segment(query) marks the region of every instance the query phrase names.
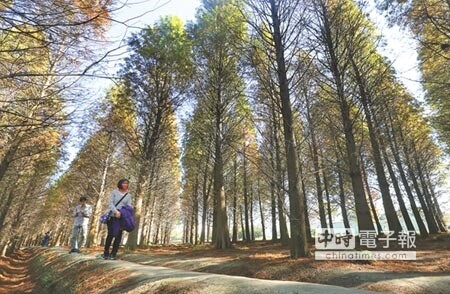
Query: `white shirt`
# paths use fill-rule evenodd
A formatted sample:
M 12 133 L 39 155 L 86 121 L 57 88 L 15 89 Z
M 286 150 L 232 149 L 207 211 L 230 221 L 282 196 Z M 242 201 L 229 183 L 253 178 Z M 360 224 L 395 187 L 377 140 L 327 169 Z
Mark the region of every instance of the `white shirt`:
M 83 205 L 79 204 L 74 209 L 73 214 L 74 220 L 74 224 L 75 226 L 82 225 L 88 225 L 89 221 L 89 217 L 91 216 L 92 212 L 92 206 L 88 204 Z

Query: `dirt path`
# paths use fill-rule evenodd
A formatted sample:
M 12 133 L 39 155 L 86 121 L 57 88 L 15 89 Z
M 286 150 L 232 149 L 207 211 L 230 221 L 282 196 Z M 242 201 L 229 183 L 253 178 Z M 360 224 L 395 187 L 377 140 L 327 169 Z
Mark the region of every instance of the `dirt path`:
M 122 259 L 147 265 L 170 267 L 185 270 L 242 276 L 264 279 L 307 282 L 357 288 L 383 292 L 414 294 L 450 294 L 450 234 L 443 234 L 424 240 L 417 240 L 417 261 L 375 261 L 371 262 L 357 261 L 317 261 L 311 258 L 294 260 L 289 258 L 289 250 L 268 242 L 257 242 L 250 244 L 237 244 L 234 249 L 225 252 L 212 249 L 207 246 L 190 248 L 185 246 L 155 247 L 149 249 L 123 255 Z
M 382 292 L 413 294 L 450 294 L 450 274 L 444 264 L 448 264 L 450 257 L 450 252 L 435 252 L 433 258 L 424 258 L 425 262 L 421 260 L 408 264 L 403 264 L 393 261 L 391 265 L 387 262 L 375 262 L 368 264 L 345 262 L 322 262 L 311 260 L 296 261 L 284 260 L 271 260 L 262 262 L 242 255 L 237 258 L 229 257 L 188 257 L 177 255 L 153 256 L 146 254 L 125 254 L 122 259 L 146 265 L 161 266 L 185 270 L 243 276 L 255 278 L 290 281 L 297 281 L 333 285 L 349 288 L 356 288 Z M 433 268 L 442 268 L 447 270 L 434 272 L 423 270 L 431 270 L 426 266 Z M 427 266 L 426 262 L 435 263 Z M 407 270 L 412 267 L 416 270 Z
M 29 251 L 20 251 L 10 257 L 0 257 L 0 293 L 39 293 L 39 286 L 35 283 L 31 277 L 29 264 L 33 254 Z
M 23 254 L 34 253 L 35 257 L 27 262 L 31 269 L 29 274 L 23 270 L 24 263 L 17 274 L 23 274 L 24 281 L 16 281 L 13 291 L 18 290 L 15 285 L 20 285 L 24 282 L 30 282 L 29 275 L 42 287 L 37 292 L 35 288 L 29 287 L 26 291 L 40 294 L 51 293 L 128 293 L 132 294 L 143 293 L 170 293 L 199 294 L 222 293 L 269 294 L 276 293 L 280 294 L 289 293 L 320 294 L 324 293 L 345 294 L 357 294 L 374 293 L 369 291 L 332 286 L 297 282 L 264 280 L 179 270 L 175 269 L 142 265 L 135 263 L 121 260 L 111 261 L 100 260 L 91 255 L 79 255 L 73 254 L 69 255 L 65 249 L 61 248 L 45 249 L 36 248 L 24 250 Z
M 417 261 L 376 261 L 372 262 L 350 261 L 317 261 L 311 258 L 293 260 L 289 258 L 289 249 L 269 242 L 240 243 L 230 250 L 216 250 L 208 246 L 170 246 L 160 247 L 156 246 L 128 253 L 121 249 L 119 256 L 123 261 L 110 261 L 96 260 L 95 256 L 101 252 L 101 248 L 88 249 L 83 255 L 67 255 L 67 249 L 55 248 L 43 252 L 38 248 L 21 251 L 11 258 L 0 258 L 0 293 L 60 293 L 65 292 L 78 293 L 81 282 L 88 293 L 101 293 L 101 289 L 106 290 L 105 285 L 139 293 L 150 287 L 149 293 L 200 293 L 205 286 L 204 280 L 221 289 L 225 289 L 223 284 L 219 285 L 210 279 L 211 274 L 246 277 L 279 282 L 287 281 L 318 284 L 336 286 L 354 289 L 361 289 L 380 292 L 415 294 L 450 294 L 450 234 L 444 234 L 425 240 L 419 241 L 417 245 Z M 237 288 L 229 288 L 227 293 L 244 293 Z M 37 284 L 47 290 L 36 292 Z M 229 280 L 232 284 L 240 283 L 240 280 Z M 145 265 L 146 274 L 139 270 Z M 170 282 L 173 277 L 178 283 Z M 202 278 L 200 273 L 208 274 Z M 34 251 L 35 257 L 31 258 Z

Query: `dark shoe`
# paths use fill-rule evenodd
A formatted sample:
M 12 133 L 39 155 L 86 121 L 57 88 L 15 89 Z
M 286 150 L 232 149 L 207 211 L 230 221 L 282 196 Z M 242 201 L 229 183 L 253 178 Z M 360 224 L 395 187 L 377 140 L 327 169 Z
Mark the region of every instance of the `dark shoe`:
M 77 253 L 81 253 L 79 249 L 75 249 L 76 254 Z
M 115 254 L 112 254 L 109 256 L 109 260 L 116 260 L 117 259 Z
M 106 253 L 102 254 L 102 257 L 104 260 L 108 260 L 109 258 L 109 254 L 104 254 Z
M 69 254 L 76 252 L 77 252 L 77 249 L 71 249 L 69 252 Z

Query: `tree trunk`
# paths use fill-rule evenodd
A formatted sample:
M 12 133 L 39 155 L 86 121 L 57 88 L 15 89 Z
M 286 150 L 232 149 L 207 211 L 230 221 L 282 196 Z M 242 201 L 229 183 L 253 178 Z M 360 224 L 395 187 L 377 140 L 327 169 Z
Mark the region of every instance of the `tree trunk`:
M 358 154 L 353 133 L 353 124 L 350 118 L 350 110 L 342 91 L 341 98 L 341 104 L 340 102 L 342 118 L 344 123 L 344 130 L 346 141 L 347 154 L 349 165 L 349 171 L 352 182 L 352 186 L 354 194 L 356 211 L 359 230 L 374 230 L 373 222 L 370 218 L 370 211 L 364 191 L 363 180 L 362 182 L 360 163 L 358 160 Z
M 155 183 L 155 187 L 159 180 L 159 175 L 155 172 L 160 166 L 159 162 L 155 163 L 154 161 L 151 165 L 151 171 L 148 177 L 149 186 L 147 191 L 149 192 L 146 198 L 145 196 L 145 201 L 143 207 L 143 212 L 144 210 L 142 221 L 142 228 L 140 238 L 140 244 L 149 243 L 146 240 L 146 231 L 149 231 L 149 235 L 151 232 L 151 227 L 153 220 L 154 213 L 153 209 L 155 205 L 155 201 L 156 195 L 151 191 L 153 187 L 153 183 Z M 151 207 L 148 206 L 151 205 Z
M 368 177 L 363 163 L 361 163 L 361 169 L 362 177 L 364 180 L 367 196 L 367 197 L 369 200 L 369 202 L 373 218 L 375 221 L 377 227 L 378 233 L 378 234 L 382 234 L 380 233 L 383 232 L 382 226 L 381 226 L 377 212 L 374 204 L 372 195 L 368 181 Z
M 415 229 L 404 202 L 402 194 L 394 171 L 386 152 L 385 148 L 383 147 L 382 149 L 385 162 L 388 169 L 389 174 L 394 187 L 395 192 L 403 217 L 404 220 L 407 227 L 408 231 L 415 231 Z M 383 144 L 381 141 L 380 139 L 380 143 Z
M 322 167 L 323 171 L 322 169 L 323 176 L 324 188 L 327 201 L 327 212 L 328 218 L 329 228 L 333 228 L 333 225 L 331 207 L 330 196 L 328 186 L 328 182 L 326 178 L 325 171 L 326 170 Z
M 313 162 L 314 174 L 316 186 L 317 197 L 318 201 L 319 215 L 321 226 L 323 228 L 327 228 L 326 215 L 324 206 L 323 194 L 321 182 L 320 173 L 319 161 L 318 157 L 317 146 L 314 146 L 316 142 L 313 142 L 311 148 L 313 156 Z
M 429 191 L 428 187 L 423 181 L 421 177 L 421 173 L 419 170 L 419 177 L 421 184 L 423 192 L 424 190 L 424 195 L 428 208 L 432 215 L 434 220 L 437 227 L 440 232 L 446 232 L 445 225 L 440 221 L 438 213 L 436 209 L 436 205 L 434 204 Z
M 5 202 L 3 206 L 2 205 L 2 210 L 0 216 L 0 233 L 2 230 L 3 227 L 4 229 L 6 217 L 11 208 L 12 203 L 14 199 L 14 196 L 15 190 L 13 187 L 9 192 Z M 5 236 L 2 236 L 2 240 L 3 238 Z
M 232 242 L 235 243 L 237 242 L 238 225 L 237 222 L 237 157 L 236 155 L 234 160 L 233 167 L 233 216 L 232 235 Z
M 156 198 L 156 194 L 151 197 L 153 195 L 150 195 L 148 196 L 152 198 L 152 202 L 151 204 L 148 225 L 148 235 L 146 239 L 146 244 L 152 243 L 151 242 L 151 235 L 153 223 L 155 215 Z
M 149 169 L 153 171 L 155 162 L 143 161 L 141 164 L 138 175 L 136 193 L 136 197 L 133 201 L 135 212 L 135 220 L 136 228 L 129 235 L 126 246 L 129 250 L 133 250 L 144 240 L 140 239 L 142 235 L 141 233 L 144 227 L 144 219 L 142 216 L 144 209 L 144 198 L 145 192 L 147 188 L 151 187 L 152 181 L 152 176 L 150 172 L 149 174 Z M 151 156 L 150 154 L 146 156 Z
M 254 202 L 253 196 L 253 188 L 251 184 L 250 189 L 250 209 L 249 213 L 250 219 L 251 237 L 251 241 L 253 241 L 255 240 L 254 229 L 253 212 L 254 210 L 253 206 Z
M 10 163 L 12 162 L 17 151 L 24 138 L 23 136 L 16 136 L 11 145 L 7 150 L 4 155 L 0 162 L 0 183 L 5 175 Z
M 377 121 L 377 116 L 373 116 L 374 123 L 379 127 L 375 130 L 379 141 L 383 157 L 391 179 L 394 189 L 406 226 L 409 231 L 415 231 L 415 229 L 407 209 L 404 201 L 396 175 L 393 168 L 389 157 L 387 153 L 385 142 L 382 135 L 380 133 L 381 124 Z
M 446 232 L 448 231 L 446 223 L 445 223 L 443 214 L 441 210 L 435 194 L 430 177 L 428 172 L 425 174 L 427 183 L 429 187 L 430 191 L 435 207 L 436 211 L 437 211 L 439 220 L 444 228 L 444 231 L 442 232 Z
M 285 51 L 281 31 L 281 27 L 277 4 L 275 0 L 270 0 L 271 12 L 271 16 L 273 24 L 273 37 L 275 48 L 276 60 L 280 94 L 282 113 L 287 166 L 290 207 L 290 225 L 291 229 L 290 252 L 291 258 L 295 258 L 308 256 L 309 251 L 306 232 L 303 195 L 300 191 L 298 173 L 298 162 L 294 138 L 292 114 L 288 81 L 287 76 L 286 64 L 284 55 Z
M 263 211 L 264 211 L 263 208 L 261 198 L 261 193 L 260 180 L 258 177 L 258 201 L 260 210 L 260 214 L 261 222 L 262 227 L 263 241 L 266 241 L 265 222 L 265 219 Z
M 31 197 L 33 192 L 36 187 L 36 178 L 38 171 L 35 169 L 28 183 L 25 191 L 18 195 L 12 194 L 14 189 L 11 190 L 8 196 L 8 200 L 7 205 L 4 206 L 2 213 L 4 212 L 4 215 L 0 216 L 1 218 L 2 224 L 0 227 L 0 235 L 3 240 L 8 240 L 3 238 L 12 238 L 5 233 L 6 226 L 4 224 L 6 217 L 10 215 L 9 220 L 10 225 L 11 223 L 11 231 L 17 234 L 17 230 L 24 216 L 24 212 L 26 212 L 26 206 L 30 202 L 27 198 Z M 17 200 L 15 202 L 18 206 L 14 209 L 10 209 L 12 208 L 13 200 Z
M 271 108 L 273 120 L 273 137 L 275 148 L 275 158 L 276 174 L 277 202 L 279 219 L 280 231 L 280 237 L 282 245 L 289 245 L 289 238 L 286 221 L 284 213 L 284 183 L 282 175 L 283 172 L 281 164 L 280 148 L 278 136 L 279 125 L 279 121 L 275 111 L 275 104 L 272 100 L 271 104 Z
M 135 250 L 138 245 L 138 239 L 140 235 L 141 214 L 142 210 L 144 193 L 147 182 L 148 174 L 146 166 L 146 162 L 142 162 L 137 179 L 137 183 L 136 196 L 134 203 L 135 213 L 135 220 L 136 228 L 129 234 L 127 244 L 127 248 L 130 250 Z
M 243 214 L 243 210 L 242 205 L 238 206 L 240 207 L 239 212 L 240 210 L 240 219 L 242 235 L 242 240 L 245 241 L 247 239 L 245 230 Z
M 160 225 L 160 221 L 159 220 L 156 222 L 155 231 L 155 232 L 153 240 L 153 244 L 157 245 L 159 242 Z M 190 226 L 188 228 L 188 235 L 190 239 L 192 235 L 190 229 L 191 227 L 191 223 L 193 222 L 190 222 Z
M 372 113 L 369 107 L 369 101 L 364 84 L 363 77 L 361 77 L 359 69 L 351 55 L 350 57 L 355 76 L 358 86 L 360 96 L 360 100 L 362 104 L 368 129 L 371 146 L 372 155 L 380 191 L 382 196 L 385 213 L 390 230 L 397 232 L 402 231 L 402 227 L 399 221 L 389 190 L 389 185 L 387 181 L 385 173 L 378 140 L 373 123 Z
M 195 217 L 194 216 L 194 212 L 192 211 L 190 215 L 190 219 L 189 236 L 189 243 L 193 245 L 194 243 L 194 231 L 195 225 L 194 221 Z
M 339 157 L 339 153 L 336 149 L 335 151 L 336 155 L 336 168 L 338 176 L 339 193 L 340 201 L 340 206 L 343 219 L 344 227 L 346 228 L 350 228 L 350 227 L 347 210 L 346 205 L 345 192 L 344 185 L 344 181 L 342 172 L 342 168 L 340 164 L 341 161 Z
M 423 174 L 424 168 L 420 163 L 420 161 L 419 161 L 415 144 L 412 144 L 413 151 L 413 155 L 415 163 L 416 168 L 422 188 L 426 202 L 430 212 L 432 215 L 436 225 L 439 231 L 444 232 L 446 231 L 445 225 L 440 221 L 438 213 L 434 204 L 431 197 L 431 193 L 430 193 Z
M 304 205 L 305 209 L 305 214 L 307 239 L 308 242 L 311 243 L 313 242 L 313 238 L 311 234 L 311 227 L 309 217 L 308 207 L 307 200 L 306 191 L 306 187 L 304 178 L 303 174 L 303 170 L 301 162 L 299 164 L 299 174 L 301 181 L 301 185 L 303 196 Z
M 327 9 L 324 3 L 320 3 L 320 17 L 322 17 L 323 27 L 321 33 L 324 40 L 327 52 L 329 56 L 329 66 L 335 82 L 337 92 L 336 93 L 338 100 L 344 131 L 349 172 L 351 180 L 355 201 L 356 214 L 358 223 L 359 230 L 374 230 L 374 226 L 370 216 L 370 211 L 364 191 L 363 181 L 361 175 L 361 169 L 359 159 L 359 153 L 356 146 L 353 130 L 353 122 L 350 113 L 350 109 L 351 109 L 344 90 L 343 77 L 339 65 L 339 61 L 335 51 L 336 49 L 335 38 L 332 36 Z
M 206 223 L 207 219 L 208 211 L 208 204 L 210 185 L 208 178 L 208 160 L 206 160 L 204 172 L 203 177 L 202 189 L 203 201 L 202 206 L 203 204 L 202 213 L 202 225 L 200 237 L 200 243 L 203 244 L 207 239 L 205 240 Z
M 92 219 L 90 223 L 90 228 L 88 237 L 86 245 L 88 248 L 92 245 L 98 245 L 98 234 L 99 230 L 101 223 L 100 225 L 99 219 L 102 213 L 102 205 L 103 199 L 105 195 L 106 179 L 107 181 L 108 170 L 110 166 L 110 162 L 112 153 L 108 153 L 108 154 L 103 164 L 102 178 L 99 191 L 99 194 L 96 201 L 94 205 L 94 210 L 92 214 Z
M 269 151 L 270 157 L 270 164 L 272 173 L 269 179 L 270 186 L 271 204 L 271 209 L 272 237 L 271 241 L 274 243 L 276 242 L 278 237 L 277 234 L 276 205 L 277 205 L 275 193 L 275 187 L 276 171 L 275 154 L 274 150 L 275 146 L 274 137 L 273 124 L 275 112 L 273 110 L 273 99 L 271 99 L 272 117 L 272 124 L 270 130 L 270 137 L 269 135 L 270 145 Z
M 216 233 L 217 215 L 217 208 L 216 210 L 217 204 L 217 200 L 215 195 L 212 196 L 213 203 L 212 208 L 213 206 L 212 216 L 212 218 L 211 239 L 213 243 L 215 239 L 216 241 Z M 213 183 L 214 181 L 214 169 L 213 167 Z M 215 193 L 214 190 L 213 193 Z
M 208 241 L 212 239 L 210 238 L 211 224 L 211 212 L 208 213 L 207 222 L 207 229 L 206 240 L 204 241 L 208 242 L 210 242 Z
M 213 223 L 214 228 L 213 241 L 216 249 L 226 249 L 231 247 L 228 228 L 226 205 L 226 201 L 224 189 L 224 176 L 223 169 L 222 146 L 222 141 L 221 134 L 222 130 L 221 113 L 221 106 L 220 99 L 221 101 L 220 88 L 217 97 L 220 101 L 216 105 L 215 132 L 216 130 L 215 139 L 214 173 L 214 180 L 213 187 L 215 203 L 216 219 Z
M 310 112 L 310 106 L 308 97 L 306 97 L 306 108 L 307 112 L 306 112 L 309 128 L 311 141 L 310 148 L 312 156 L 313 162 L 314 173 L 318 203 L 320 222 L 322 228 L 327 228 L 327 225 L 324 205 L 322 188 L 320 174 L 319 160 L 319 156 L 317 142 L 315 136 L 315 132 L 313 123 Z
M 251 241 L 250 238 L 250 228 L 249 219 L 248 194 L 248 183 L 247 176 L 246 155 L 246 147 L 244 142 L 243 155 L 243 185 L 244 205 L 244 211 L 245 225 L 246 235 L 245 233 L 246 238 L 245 241 Z
M 169 101 L 167 93 L 161 93 L 158 98 L 155 117 L 155 121 L 151 128 L 148 126 L 144 136 L 144 142 L 143 161 L 139 170 L 137 186 L 134 205 L 135 211 L 134 209 L 136 229 L 129 234 L 127 245 L 128 249 L 133 250 L 139 245 L 139 239 L 141 230 L 143 226 L 141 217 L 143 208 L 143 200 L 149 176 L 149 167 L 153 164 L 154 151 L 163 128 L 163 117 L 168 111 L 168 105 L 171 105 Z
M 195 184 L 194 195 L 193 194 L 194 200 L 194 205 L 193 209 L 194 219 L 194 244 L 197 245 L 198 243 L 198 212 L 199 208 L 198 201 L 198 190 L 199 184 L 198 175 L 197 175 Z
M 390 135 L 389 128 L 387 129 L 388 139 L 393 156 L 405 190 L 407 194 L 410 205 L 419 228 L 420 236 L 428 236 L 428 232 L 423 221 L 417 206 L 406 176 L 406 172 L 404 170 L 400 157 L 397 142 L 396 135 L 394 131 L 392 123 L 393 123 L 392 117 L 389 111 L 385 111 L 389 114 L 390 129 L 392 133 Z
M 271 210 L 272 230 L 272 242 L 276 242 L 277 240 L 277 233 L 276 206 L 277 204 L 275 194 L 275 184 L 273 178 L 270 178 L 270 183 L 271 203 Z M 275 168 L 274 159 L 272 155 L 271 162 L 272 166 L 272 170 L 275 171 Z
M 420 203 L 428 225 L 429 233 L 435 234 L 439 232 L 439 230 L 433 217 L 425 202 L 423 195 L 421 191 L 414 172 L 411 162 L 409 154 L 409 150 L 407 149 L 406 142 L 404 138 L 401 129 L 399 132 L 401 143 L 403 147 L 403 154 L 405 158 L 407 168 L 410 179 L 412 181 L 414 189 L 415 189 L 417 198 L 418 198 Z
M 284 192 L 284 185 L 283 174 L 282 176 L 283 171 L 281 167 L 281 160 L 279 150 L 277 153 L 277 178 L 278 176 L 277 185 L 277 202 L 279 218 L 280 234 L 280 238 L 282 245 L 288 245 L 289 243 L 289 237 L 287 229 L 287 225 L 284 210 L 284 203 L 285 199 Z

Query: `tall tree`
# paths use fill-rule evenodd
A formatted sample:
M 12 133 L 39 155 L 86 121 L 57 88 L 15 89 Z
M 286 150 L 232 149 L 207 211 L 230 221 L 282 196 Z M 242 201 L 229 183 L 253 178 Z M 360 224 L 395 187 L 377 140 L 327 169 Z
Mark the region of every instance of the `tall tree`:
M 326 71 L 322 72 L 322 78 L 325 90 L 331 95 L 335 97 L 340 109 L 344 133 L 349 172 L 351 179 L 355 202 L 359 230 L 374 230 L 373 222 L 370 218 L 370 210 L 365 196 L 357 145 L 355 138 L 355 128 L 354 121 L 356 120 L 352 102 L 349 98 L 349 86 L 345 84 L 348 79 L 348 72 L 350 64 L 345 55 L 347 48 L 347 44 L 344 44 L 344 38 L 352 27 L 348 25 L 350 22 L 346 17 L 350 16 L 349 9 L 351 9 L 351 4 L 347 1 L 329 1 L 318 0 L 314 2 L 314 13 L 317 21 L 313 22 L 310 27 L 311 33 L 319 44 L 318 48 L 322 54 L 323 60 L 318 60 Z
M 141 162 L 137 176 L 137 186 L 135 200 L 135 215 L 137 227 L 131 234 L 127 245 L 131 248 L 135 248 L 140 243 L 139 239 L 143 225 L 142 220 L 143 206 L 146 190 L 151 184 L 149 174 L 156 155 L 158 145 L 166 129 L 171 123 L 171 116 L 179 105 L 189 85 L 191 47 L 181 20 L 176 17 L 165 17 L 155 24 L 132 36 L 128 43 L 132 52 L 121 72 L 125 85 L 129 87 L 137 118 L 136 132 L 138 139 L 138 151 L 136 155 L 137 160 Z
M 290 82 L 292 77 L 289 68 L 292 64 L 299 43 L 304 20 L 299 0 L 279 2 L 274 0 L 264 1 L 247 1 L 253 15 L 249 20 L 250 25 L 269 49 L 269 52 L 273 52 L 271 62 L 276 74 L 277 94 L 281 108 L 283 124 L 284 145 L 286 154 L 290 216 L 291 240 L 290 249 L 291 257 L 296 258 L 309 255 L 309 250 L 307 240 L 307 235 L 305 223 L 305 210 L 302 191 L 300 183 L 297 150 L 294 135 L 294 121 L 291 102 L 291 97 L 292 85 Z
M 195 94 L 198 101 L 197 106 L 207 113 L 208 117 L 211 121 L 210 130 L 214 144 L 213 151 L 213 200 L 214 204 L 213 223 L 213 243 L 218 250 L 231 247 L 227 217 L 227 206 L 225 194 L 224 166 L 226 162 L 227 151 L 236 123 L 234 117 L 236 108 L 243 102 L 243 88 L 242 71 L 240 71 L 241 55 L 239 45 L 245 38 L 245 26 L 239 10 L 239 1 L 208 1 L 204 0 L 202 8 L 198 11 L 196 22 L 193 26 L 192 31 L 194 41 L 196 74 L 196 85 Z

